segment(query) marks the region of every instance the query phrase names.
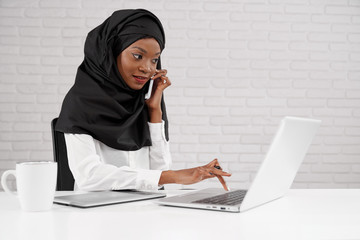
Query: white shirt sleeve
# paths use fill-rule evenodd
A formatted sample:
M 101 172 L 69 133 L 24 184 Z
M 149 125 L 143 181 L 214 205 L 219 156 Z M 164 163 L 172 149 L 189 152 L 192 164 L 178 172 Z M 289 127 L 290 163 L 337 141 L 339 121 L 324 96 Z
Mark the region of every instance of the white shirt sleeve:
M 171 166 L 172 162 L 170 151 L 169 143 L 166 139 L 165 134 L 165 123 L 163 120 L 162 123 L 148 123 L 149 125 L 150 133 L 151 137 L 152 145 L 150 148 L 150 168 L 152 169 L 165 170 L 169 170 Z
M 155 190 L 159 188 L 158 184 L 162 170 L 167 169 L 170 165 L 171 161 L 168 142 L 159 139 L 159 135 L 163 140 L 163 126 L 160 122 L 159 124 L 149 124 L 151 136 L 153 143 L 149 150 L 145 147 L 139 150 L 139 155 L 132 152 L 123 151 L 110 148 L 86 134 L 65 134 L 69 165 L 71 171 L 74 177 L 77 188 L 88 191 L 105 190 L 130 189 L 145 190 Z M 148 161 L 148 169 L 142 168 L 131 167 L 131 161 Z M 129 159 L 129 156 L 135 156 L 135 159 Z M 160 125 L 160 134 L 159 128 L 155 125 Z M 146 164 L 141 165 L 146 167 Z M 134 164 L 140 166 L 141 164 Z

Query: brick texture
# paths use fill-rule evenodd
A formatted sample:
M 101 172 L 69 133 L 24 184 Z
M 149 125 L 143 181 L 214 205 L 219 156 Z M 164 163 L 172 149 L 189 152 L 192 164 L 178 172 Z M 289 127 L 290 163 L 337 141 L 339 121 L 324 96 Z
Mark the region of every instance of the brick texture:
M 73 83 L 76 70 L 83 57 L 83 44 L 88 31 L 99 24 L 115 10 L 126 8 L 143 8 L 151 10 L 161 19 L 166 31 L 167 45 L 162 57 L 163 65 L 168 71 L 173 84 L 165 93 L 169 115 L 174 169 L 191 167 L 203 164 L 217 157 L 226 169 L 234 174 L 228 181 L 230 186 L 245 187 L 251 182 L 267 150 L 281 118 L 287 115 L 321 119 L 323 123 L 295 180 L 293 187 L 310 188 L 349 188 L 360 187 L 360 0 L 338 1 L 292 0 L 288 1 L 268 0 L 213 0 L 209 1 L 193 0 L 134 0 L 130 1 L 92 0 L 0 0 L 0 174 L 7 169 L 14 168 L 17 161 L 52 160 L 52 148 L 49 122 L 58 115 L 64 96 Z M 195 186 L 221 186 L 214 179 Z

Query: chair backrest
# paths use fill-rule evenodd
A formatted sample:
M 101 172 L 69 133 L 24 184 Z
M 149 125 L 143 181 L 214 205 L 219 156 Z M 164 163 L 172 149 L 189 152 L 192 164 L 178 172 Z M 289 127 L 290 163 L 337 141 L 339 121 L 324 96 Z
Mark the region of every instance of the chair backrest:
M 65 140 L 64 133 L 56 131 L 55 128 L 56 123 L 58 118 L 56 118 L 51 121 L 52 140 L 53 146 L 54 161 L 58 163 L 57 185 L 56 190 L 59 191 L 74 190 L 74 178 L 71 172 L 69 167 L 67 153 L 66 144 Z

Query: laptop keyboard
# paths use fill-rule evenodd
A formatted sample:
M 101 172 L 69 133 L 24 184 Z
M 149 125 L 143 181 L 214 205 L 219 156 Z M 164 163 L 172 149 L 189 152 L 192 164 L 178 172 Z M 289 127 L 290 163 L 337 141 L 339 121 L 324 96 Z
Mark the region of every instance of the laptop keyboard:
M 210 204 L 225 205 L 236 205 L 240 204 L 243 200 L 247 191 L 245 190 L 235 190 L 237 191 L 233 191 L 211 197 L 198 200 L 191 202 L 194 203 Z

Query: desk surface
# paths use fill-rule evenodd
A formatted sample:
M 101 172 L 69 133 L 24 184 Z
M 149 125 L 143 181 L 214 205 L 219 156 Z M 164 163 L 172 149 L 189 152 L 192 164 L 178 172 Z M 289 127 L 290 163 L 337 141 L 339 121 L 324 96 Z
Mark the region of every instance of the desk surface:
M 321 190 L 315 189 L 297 190 L 290 190 L 285 197 L 243 213 L 230 213 L 160 206 L 153 200 L 114 205 L 88 209 L 82 209 L 58 205 L 54 205 L 51 211 L 34 213 L 21 211 L 17 199 L 0 191 L 0 239 L 7 240 L 17 239 L 38 240 L 96 239 L 106 240 L 113 239 L 277 239 L 293 240 L 298 239 L 360 239 L 360 189 Z M 186 192 L 183 190 L 167 191 L 168 195 L 172 195 Z

